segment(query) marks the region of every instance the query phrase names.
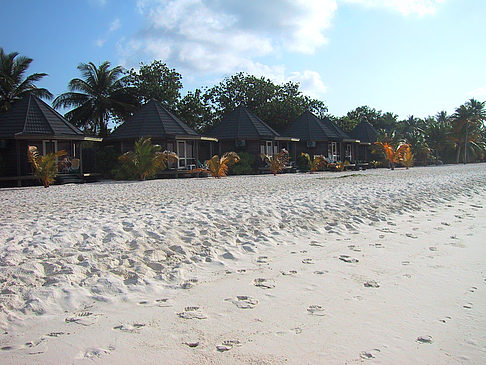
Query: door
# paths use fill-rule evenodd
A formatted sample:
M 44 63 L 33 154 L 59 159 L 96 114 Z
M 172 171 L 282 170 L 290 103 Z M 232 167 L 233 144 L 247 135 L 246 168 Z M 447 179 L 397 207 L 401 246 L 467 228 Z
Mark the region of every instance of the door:
M 186 155 L 186 142 L 184 141 L 177 141 L 177 154 L 179 158 L 178 163 L 178 168 L 184 168 L 187 166 Z
M 352 162 L 352 148 L 351 144 L 347 144 L 346 147 L 346 160 L 347 158 L 349 162 Z

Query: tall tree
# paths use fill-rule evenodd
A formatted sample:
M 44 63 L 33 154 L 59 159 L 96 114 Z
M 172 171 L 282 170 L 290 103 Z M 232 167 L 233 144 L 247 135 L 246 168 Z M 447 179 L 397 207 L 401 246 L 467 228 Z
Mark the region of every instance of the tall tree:
M 186 122 L 193 129 L 201 133 L 205 131 L 210 126 L 213 119 L 213 115 L 209 106 L 204 99 L 204 95 L 200 89 L 197 89 L 193 92 L 189 92 L 177 103 L 176 112 L 179 118 Z
M 388 112 L 384 113 L 375 109 L 365 105 L 357 108 L 347 113 L 346 117 L 348 125 L 354 124 L 356 125 L 364 121 L 366 121 L 373 125 L 377 130 L 381 130 L 391 131 L 397 127 L 397 121 L 398 115 Z
M 450 118 L 445 111 L 440 111 L 442 112 L 437 113 L 435 117 L 429 117 L 424 120 L 425 126 L 424 130 L 427 143 L 434 155 L 436 165 L 442 158 L 441 154 L 447 147 L 449 143 L 448 136 L 450 133 L 451 126 L 450 123 Z
M 158 100 L 171 110 L 175 110 L 181 96 L 180 92 L 183 86 L 181 81 L 182 77 L 175 69 L 171 69 L 164 63 L 159 60 L 154 60 L 151 64 L 147 65 L 142 62 L 138 70 L 132 69 L 126 73 L 127 76 L 125 80 L 126 85 L 132 87 L 131 91 L 141 104 L 153 99 Z
M 111 117 L 117 116 L 124 120 L 131 112 L 135 111 L 137 104 L 136 100 L 129 94 L 124 86 L 123 69 L 119 66 L 112 68 L 110 62 L 105 61 L 98 67 L 91 62 L 86 64 L 82 62 L 77 68 L 81 72 L 83 79 L 77 78 L 71 80 L 68 85 L 70 92 L 59 95 L 53 102 L 54 107 L 74 108 L 65 115 L 72 123 L 86 131 L 105 137 L 108 135 L 108 123 Z
M 456 163 L 459 163 L 461 152 L 463 152 L 463 163 L 467 163 L 467 155 L 468 149 L 472 148 L 472 151 L 480 152 L 483 148 L 482 143 L 482 128 L 484 127 L 483 123 L 486 119 L 486 109 L 485 102 L 480 102 L 474 99 L 470 99 L 469 101 L 457 108 L 453 116 L 452 121 L 453 126 L 452 131 L 453 133 L 451 137 L 456 145 Z
M 271 80 L 264 77 L 258 77 L 241 72 L 226 78 L 221 82 L 206 91 L 205 95 L 205 99 L 211 107 L 214 114 L 216 122 L 221 119 L 224 115 L 240 105 L 244 105 L 250 109 L 259 117 L 275 129 L 279 130 L 283 129 L 307 109 L 321 117 L 327 112 L 327 108 L 323 102 L 303 95 L 299 88 L 299 83 L 289 82 L 280 85 L 274 84 Z
M 13 102 L 21 98 L 28 93 L 31 93 L 42 98 L 51 99 L 53 95 L 46 88 L 37 88 L 34 84 L 48 74 L 45 73 L 34 73 L 24 78 L 25 74 L 33 59 L 23 56 L 19 56 L 19 53 L 15 52 L 7 54 L 4 51 L 0 46 L 0 112 L 8 110 Z

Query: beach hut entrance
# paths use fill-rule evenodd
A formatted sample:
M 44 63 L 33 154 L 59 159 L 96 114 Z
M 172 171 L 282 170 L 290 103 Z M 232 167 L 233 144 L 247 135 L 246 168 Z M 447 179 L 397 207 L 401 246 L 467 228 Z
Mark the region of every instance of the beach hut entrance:
M 328 146 L 328 158 L 332 161 L 338 161 L 339 159 L 338 143 L 336 142 L 330 142 Z
M 58 150 L 57 145 L 57 141 L 55 140 L 44 140 L 42 141 L 43 145 L 43 155 L 46 155 L 50 153 L 56 153 Z
M 186 169 L 187 168 L 192 169 L 190 168 L 195 168 L 194 159 L 194 145 L 193 141 L 182 141 L 178 140 L 177 143 L 177 154 L 179 158 L 178 163 L 178 168 Z
M 264 154 L 269 156 L 273 156 L 273 155 L 278 153 L 277 148 L 278 150 L 277 144 L 272 141 L 264 141 L 264 144 L 260 146 L 261 148 L 261 154 Z
M 351 163 L 352 159 L 352 148 L 351 144 L 347 144 L 346 147 L 346 157 L 345 155 L 346 159 L 348 159 Z

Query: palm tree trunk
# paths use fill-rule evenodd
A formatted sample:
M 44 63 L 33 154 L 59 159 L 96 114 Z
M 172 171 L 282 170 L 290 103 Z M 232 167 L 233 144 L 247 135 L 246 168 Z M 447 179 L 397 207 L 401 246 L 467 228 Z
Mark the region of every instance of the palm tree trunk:
M 460 153 L 461 149 L 459 144 L 458 142 L 457 147 L 456 160 L 456 164 L 460 163 L 459 162 L 460 157 Z

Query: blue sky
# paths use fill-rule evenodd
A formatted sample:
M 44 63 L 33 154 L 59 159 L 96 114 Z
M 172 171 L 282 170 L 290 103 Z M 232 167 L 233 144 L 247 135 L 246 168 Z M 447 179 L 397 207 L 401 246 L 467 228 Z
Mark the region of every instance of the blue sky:
M 451 113 L 458 106 L 473 97 L 482 101 L 486 100 L 485 44 L 486 26 L 486 0 L 170 0 L 89 0 L 67 1 L 0 0 L 3 16 L 0 25 L 0 46 L 7 52 L 15 51 L 34 59 L 29 72 L 45 72 L 49 74 L 38 86 L 46 87 L 56 96 L 66 91 L 69 80 L 79 76 L 76 66 L 81 62 L 101 63 L 106 60 L 130 68 L 159 58 L 182 74 L 185 91 L 211 85 L 239 71 L 266 76 L 277 82 L 298 81 L 306 94 L 324 101 L 332 114 L 339 116 L 361 105 L 399 114 L 402 119 L 410 115 L 424 117 L 445 110 Z

